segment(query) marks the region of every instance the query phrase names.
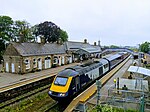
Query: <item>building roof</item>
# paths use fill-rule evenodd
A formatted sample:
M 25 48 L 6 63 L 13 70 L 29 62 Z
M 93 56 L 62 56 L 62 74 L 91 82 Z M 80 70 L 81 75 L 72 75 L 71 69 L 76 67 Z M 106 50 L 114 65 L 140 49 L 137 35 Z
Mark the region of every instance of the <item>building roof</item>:
M 43 44 L 39 43 L 12 43 L 12 44 L 16 50 L 21 54 L 19 55 L 26 56 L 37 55 L 41 55 L 56 54 L 61 54 L 66 53 L 66 48 L 64 44 L 60 45 L 61 44 L 51 43 L 47 43 Z
M 80 54 L 84 53 L 82 54 L 86 53 L 89 54 L 93 53 L 97 53 L 101 52 L 101 50 L 91 46 L 90 48 L 78 48 L 80 49 L 75 52 Z
M 83 49 L 89 52 L 91 52 L 100 51 L 98 52 L 102 51 L 98 49 L 101 48 L 96 46 L 94 47 L 88 43 L 78 42 L 74 42 L 68 41 L 62 44 L 62 45 L 55 43 L 44 43 L 46 44 L 38 43 L 27 43 L 29 42 L 22 43 L 18 43 L 14 42 L 12 43 L 7 47 L 10 49 L 7 49 L 4 55 L 13 55 L 13 52 L 9 52 L 13 50 L 11 49 L 15 49 L 13 51 L 17 52 L 15 53 L 22 56 L 31 56 L 42 55 L 59 54 L 65 54 L 68 49 L 69 52 L 69 50 L 74 52 L 80 49 Z
M 76 51 L 80 49 L 90 52 L 92 52 L 93 49 L 95 53 L 95 51 L 101 52 L 101 50 L 100 46 L 95 46 L 88 44 L 90 43 L 79 42 L 67 41 L 66 44 L 67 50 Z
M 142 67 L 134 66 L 130 66 L 128 70 L 129 72 L 133 72 L 146 75 L 149 76 L 150 76 L 150 70 Z

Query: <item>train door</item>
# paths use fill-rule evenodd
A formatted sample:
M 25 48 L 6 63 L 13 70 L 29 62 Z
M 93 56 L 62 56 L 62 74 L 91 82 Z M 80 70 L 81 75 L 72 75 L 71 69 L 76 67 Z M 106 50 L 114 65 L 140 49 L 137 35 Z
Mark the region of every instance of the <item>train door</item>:
M 72 94 L 75 94 L 76 93 L 76 89 L 75 78 L 73 78 L 72 81 Z
M 100 77 L 103 73 L 103 69 L 102 65 L 99 69 L 99 75 Z
M 76 76 L 75 79 L 76 90 L 77 92 L 80 88 L 80 80 L 79 76 Z

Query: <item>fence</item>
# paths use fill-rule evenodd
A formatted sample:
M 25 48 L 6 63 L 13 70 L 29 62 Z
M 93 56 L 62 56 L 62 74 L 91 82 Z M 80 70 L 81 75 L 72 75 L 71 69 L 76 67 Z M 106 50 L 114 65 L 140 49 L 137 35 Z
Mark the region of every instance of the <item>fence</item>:
M 113 107 L 121 108 L 125 111 L 129 109 L 130 109 L 142 112 L 150 112 L 150 95 L 149 91 L 148 93 L 140 92 L 141 91 L 124 90 L 117 90 L 115 87 L 114 89 L 114 85 L 112 86 L 108 89 L 108 95 L 102 95 L 98 96 L 96 95 L 92 97 L 94 98 L 92 98 L 86 102 L 84 103 L 79 103 L 75 110 L 77 111 L 84 112 L 92 112 L 93 108 L 94 108 L 98 105 L 106 105 L 104 104 L 111 105 Z M 99 101 L 96 100 L 100 99 L 99 100 Z

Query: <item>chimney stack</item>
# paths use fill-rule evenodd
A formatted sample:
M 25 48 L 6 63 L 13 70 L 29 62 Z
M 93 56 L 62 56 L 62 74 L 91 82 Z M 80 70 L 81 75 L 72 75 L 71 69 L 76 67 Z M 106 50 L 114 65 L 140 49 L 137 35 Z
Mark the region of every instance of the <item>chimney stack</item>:
M 94 42 L 94 46 L 96 46 L 96 42 Z
M 23 43 L 24 42 L 24 38 L 22 33 L 20 33 L 19 38 L 19 43 Z
M 100 39 L 98 42 L 98 46 L 102 46 L 100 44 Z
M 41 42 L 41 44 L 45 44 L 45 37 L 44 36 L 40 36 Z
M 87 44 L 87 39 L 84 39 L 84 43 Z

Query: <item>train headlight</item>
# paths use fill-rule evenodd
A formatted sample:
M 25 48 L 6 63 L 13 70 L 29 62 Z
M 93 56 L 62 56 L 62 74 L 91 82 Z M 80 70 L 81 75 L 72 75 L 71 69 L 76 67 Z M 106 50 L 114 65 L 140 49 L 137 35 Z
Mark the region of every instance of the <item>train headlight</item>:
M 65 96 L 65 93 L 61 93 L 58 95 L 62 96 Z
M 49 94 L 52 94 L 52 91 L 49 91 Z

